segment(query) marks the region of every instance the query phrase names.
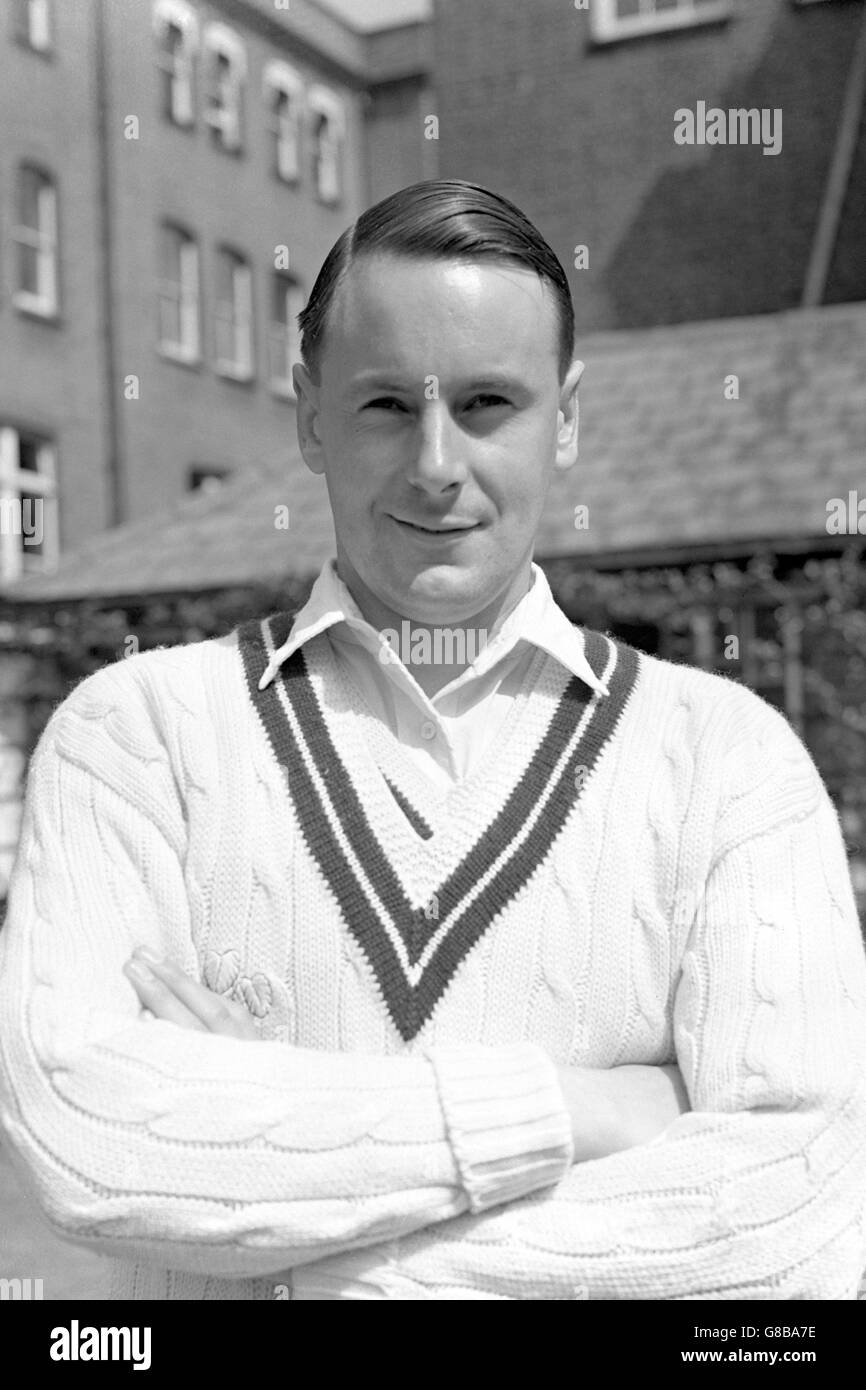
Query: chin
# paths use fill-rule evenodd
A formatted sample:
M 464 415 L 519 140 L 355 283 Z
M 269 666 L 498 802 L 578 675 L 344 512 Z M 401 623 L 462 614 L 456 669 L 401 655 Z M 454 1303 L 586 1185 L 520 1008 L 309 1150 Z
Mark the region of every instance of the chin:
M 408 617 L 420 622 L 438 621 L 442 622 L 459 621 L 471 616 L 487 603 L 493 595 L 487 593 L 488 585 L 479 572 L 450 565 L 441 565 L 430 567 L 417 573 L 406 585 L 399 597 L 395 586 L 394 605 Z

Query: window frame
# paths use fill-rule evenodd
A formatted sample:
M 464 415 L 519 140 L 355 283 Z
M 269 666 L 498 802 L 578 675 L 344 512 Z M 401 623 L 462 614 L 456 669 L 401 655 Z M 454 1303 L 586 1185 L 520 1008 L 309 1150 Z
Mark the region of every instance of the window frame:
M 169 79 L 169 101 L 161 94 L 160 106 L 163 119 L 181 129 L 190 129 L 195 127 L 195 62 L 199 47 L 199 26 L 196 11 L 184 0 L 154 0 L 153 13 L 153 29 L 158 45 L 156 63 L 162 74 Z M 172 27 L 180 31 L 185 51 L 182 63 L 178 63 L 176 54 L 167 47 L 168 32 Z M 179 102 L 177 96 L 179 91 L 185 93 L 185 102 Z
M 266 124 L 273 141 L 272 173 L 282 182 L 291 185 L 300 184 L 303 164 L 305 111 L 304 83 L 299 73 L 288 64 L 280 60 L 272 60 L 263 68 L 262 91 L 266 109 Z M 290 140 L 286 141 L 284 124 L 276 109 L 276 98 L 280 96 L 286 97 L 292 114 L 289 123 L 292 135 Z M 287 146 L 293 149 L 294 158 L 288 173 L 281 165 L 281 155 Z
M 300 345 L 301 335 L 296 315 L 288 311 L 289 296 L 295 292 L 301 301 L 301 309 L 305 301 L 305 292 L 300 281 L 286 271 L 272 270 L 270 310 L 268 330 L 268 385 L 273 394 L 283 399 L 296 400 L 296 394 L 291 371 L 290 353 L 293 361 L 300 361 Z M 277 284 L 281 288 L 286 306 L 286 323 L 279 321 L 274 317 L 273 308 Z M 278 352 L 281 358 L 281 367 L 288 369 L 281 373 L 274 370 Z
M 194 464 L 187 469 L 186 480 L 186 493 L 195 497 L 205 498 L 213 496 L 225 486 L 232 476 L 232 470 L 228 467 L 200 464 Z M 209 486 L 216 483 L 215 487 Z
M 626 39 L 695 28 L 729 19 L 733 13 L 733 0 L 676 0 L 676 7 L 660 11 L 653 8 L 657 0 L 639 0 L 642 12 L 632 15 L 618 14 L 618 0 L 594 0 L 589 12 L 592 40 L 598 44 L 612 43 Z
M 228 244 L 221 244 L 216 248 L 218 273 L 223 262 L 231 262 L 232 297 L 230 301 L 220 298 L 218 287 L 214 295 L 213 324 L 213 368 L 219 375 L 241 382 L 251 382 L 255 376 L 255 341 L 253 269 L 249 257 L 236 247 Z M 235 355 L 227 357 L 220 353 L 219 332 L 221 323 L 226 323 L 231 331 Z M 238 355 L 239 334 L 243 328 L 246 354 Z M 226 315 L 223 308 L 230 305 L 230 313 Z M 242 275 L 239 295 L 238 272 Z
M 310 141 L 313 160 L 313 185 L 317 200 L 327 206 L 338 206 L 345 198 L 345 147 L 347 126 L 345 108 L 342 100 L 330 89 L 316 84 L 307 91 L 307 106 L 310 129 Z M 325 193 L 322 188 L 320 154 L 320 136 L 316 128 L 316 124 L 324 116 L 333 129 L 333 147 L 336 152 L 334 161 L 335 187 L 333 194 Z
M 4 510 L 10 501 L 20 503 L 23 494 L 36 494 L 43 503 L 43 531 L 40 554 L 31 556 L 28 565 L 22 518 L 21 546 L 15 544 L 18 533 L 6 530 L 0 523 L 0 585 L 11 583 L 29 573 L 49 573 L 56 569 L 60 552 L 59 537 L 59 502 L 57 486 L 57 450 L 53 440 L 38 430 L 27 430 L 0 419 L 0 502 Z M 37 470 L 22 469 L 20 465 L 20 447 L 22 439 L 29 439 L 35 444 L 39 458 L 39 466 Z
M 52 8 L 52 0 L 17 0 L 16 10 L 13 15 L 14 23 L 14 35 L 19 44 L 31 52 L 44 56 L 51 56 L 54 51 L 54 42 L 55 18 Z M 34 12 L 44 15 L 44 40 L 39 43 L 34 35 Z
M 24 160 L 17 164 L 15 194 L 15 219 L 11 231 L 12 242 L 17 246 L 14 288 L 11 296 L 14 307 L 21 312 L 48 320 L 56 320 L 60 314 L 59 215 L 59 196 L 56 177 L 42 165 Z M 37 206 L 41 203 L 43 194 L 48 193 L 48 213 L 45 219 L 41 207 L 37 213 L 38 224 L 34 229 L 23 222 L 23 182 L 26 174 L 35 174 L 41 182 L 37 194 Z M 23 287 L 21 283 L 21 247 L 35 251 L 36 257 L 38 290 L 34 292 Z
M 224 152 L 236 154 L 242 151 L 244 143 L 244 89 L 248 71 L 245 46 L 239 36 L 227 26 L 214 21 L 204 28 L 202 43 L 203 65 L 204 120 L 211 130 L 215 145 Z M 227 103 L 221 90 L 219 103 L 215 99 L 218 89 L 216 80 L 220 58 L 227 61 L 233 89 L 233 101 Z
M 198 238 L 183 224 L 167 219 L 158 224 L 161 242 L 167 232 L 178 236 L 178 278 L 176 282 L 164 279 L 161 273 L 163 264 L 163 245 L 159 245 L 159 273 L 157 277 L 157 351 L 166 359 L 186 365 L 198 365 L 202 356 L 201 306 L 201 260 Z M 162 304 L 166 297 L 176 301 L 180 337 L 176 341 L 162 336 Z M 176 283 L 177 295 L 167 291 Z M 194 330 L 185 336 L 186 327 Z M 187 269 L 183 266 L 185 254 Z

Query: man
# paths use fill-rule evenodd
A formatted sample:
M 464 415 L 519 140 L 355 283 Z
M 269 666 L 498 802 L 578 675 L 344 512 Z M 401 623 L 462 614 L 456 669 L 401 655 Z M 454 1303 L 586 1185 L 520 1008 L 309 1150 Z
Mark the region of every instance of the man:
M 338 548 L 301 613 L 248 622 L 227 638 L 154 651 L 107 667 L 81 683 L 55 713 L 34 756 L 0 964 L 3 1129 L 57 1230 L 118 1257 L 114 1296 L 158 1298 L 462 1298 L 852 1298 L 866 1255 L 866 967 L 838 819 L 810 757 L 782 715 L 735 682 L 656 659 L 565 620 L 530 557 L 551 476 L 577 459 L 577 362 L 566 277 L 536 228 L 508 201 L 467 183 L 435 181 L 403 190 L 364 214 L 329 254 L 301 320 L 303 365 L 295 367 L 300 448 L 328 486 Z

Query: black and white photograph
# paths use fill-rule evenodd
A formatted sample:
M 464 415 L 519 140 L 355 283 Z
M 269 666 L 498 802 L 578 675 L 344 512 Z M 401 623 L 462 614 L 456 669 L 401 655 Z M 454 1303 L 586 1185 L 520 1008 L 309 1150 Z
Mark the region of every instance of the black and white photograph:
M 34 1364 L 108 1361 L 163 1375 L 177 1310 L 136 1306 L 221 1301 L 570 1301 L 631 1307 L 577 1312 L 579 1336 L 616 1336 L 647 1370 L 700 1362 L 831 1363 L 820 1312 L 766 1304 L 866 1302 L 866 7 L 864 0 L 4 0 L 0 20 L 0 1302 L 52 1305 L 26 1349 Z M 838 1308 L 834 1346 L 858 1346 L 856 1310 Z M 638 1347 L 657 1305 L 690 1302 Z M 260 1334 L 276 1353 L 287 1326 L 274 1311 Z

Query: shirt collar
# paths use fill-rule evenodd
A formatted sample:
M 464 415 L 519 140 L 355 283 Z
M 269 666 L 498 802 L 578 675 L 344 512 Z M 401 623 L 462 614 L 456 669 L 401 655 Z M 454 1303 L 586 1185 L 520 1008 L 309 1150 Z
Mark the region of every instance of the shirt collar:
M 571 623 L 555 601 L 544 573 L 534 561 L 531 565 L 532 584 L 473 664 L 487 669 L 508 655 L 521 640 L 546 651 L 597 693 L 607 696 L 610 690 L 594 673 L 586 657 L 582 630 Z M 370 650 L 376 650 L 387 641 L 363 616 L 348 588 L 338 575 L 335 559 L 331 558 L 323 565 L 306 603 L 296 615 L 287 640 L 273 652 L 259 683 L 259 689 L 266 689 L 282 665 L 306 642 L 338 623 L 346 623 Z

